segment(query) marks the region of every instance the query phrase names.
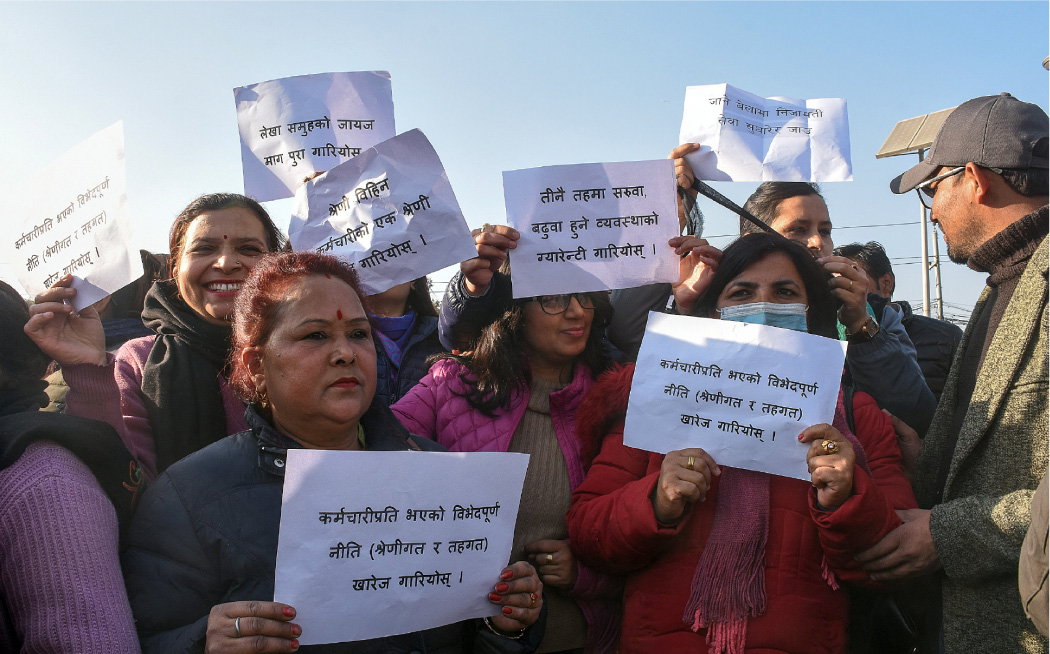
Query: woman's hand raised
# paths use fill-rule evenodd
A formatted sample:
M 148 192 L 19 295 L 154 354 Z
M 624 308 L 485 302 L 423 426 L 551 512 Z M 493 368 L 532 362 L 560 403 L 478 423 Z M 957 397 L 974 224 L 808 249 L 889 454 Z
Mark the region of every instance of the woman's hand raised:
M 299 647 L 298 637 L 303 633 L 299 625 L 289 622 L 297 615 L 294 608 L 282 603 L 262 601 L 241 601 L 214 605 L 208 617 L 205 650 L 207 654 L 250 654 L 296 652 Z
M 512 636 L 536 622 L 539 617 L 543 602 L 542 592 L 543 586 L 534 568 L 528 562 L 520 561 L 504 569 L 500 576 L 500 580 L 489 595 L 489 601 L 501 607 L 500 612 L 489 619 L 492 626 L 504 635 Z
M 833 426 L 826 424 L 817 424 L 806 429 L 799 436 L 799 442 L 812 443 L 806 456 L 813 486 L 817 492 L 817 499 L 820 506 L 829 511 L 835 510 L 845 502 L 852 494 L 855 453 L 851 443 Z
M 515 230 L 507 226 L 486 224 L 483 228 L 472 232 L 479 256 L 460 263 L 465 289 L 469 295 L 480 296 L 486 291 L 494 274 L 508 257 L 509 250 L 516 248 L 520 234 Z
M 685 315 L 691 314 L 694 303 L 711 282 L 722 256 L 722 251 L 709 244 L 707 240 L 694 236 L 680 236 L 670 239 L 668 243 L 680 257 L 680 281 L 671 285 L 679 313 Z
M 659 477 L 651 498 L 657 520 L 662 523 L 671 524 L 679 521 L 692 503 L 704 501 L 711 484 L 711 478 L 722 473 L 712 458 L 701 448 L 689 448 L 670 452 L 663 459 Z
M 62 301 L 75 299 L 77 291 L 71 287 L 73 278 L 68 274 L 46 291 L 37 295 L 33 305 L 29 308 L 30 318 L 24 327 L 25 332 L 43 352 L 61 365 L 89 363 L 101 366 L 106 364 L 105 336 L 99 316 L 94 308 L 88 307 L 75 314 L 72 305 Z
M 829 256 L 817 260 L 825 270 L 833 275 L 830 281 L 831 293 L 843 303 L 838 312 L 839 320 L 847 329 L 850 334 L 856 334 L 868 320 L 867 305 L 868 281 L 867 273 L 857 264 L 848 258 L 837 256 Z

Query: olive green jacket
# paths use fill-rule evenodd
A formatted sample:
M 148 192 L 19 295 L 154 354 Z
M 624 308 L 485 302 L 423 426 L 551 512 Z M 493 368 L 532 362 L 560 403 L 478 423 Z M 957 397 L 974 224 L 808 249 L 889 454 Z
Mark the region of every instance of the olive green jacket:
M 921 507 L 931 508 L 930 529 L 942 566 L 943 628 L 946 654 L 1047 652 L 1047 642 L 1026 618 L 1019 597 L 1017 580 L 1019 553 L 1030 522 L 1030 506 L 1034 491 L 1048 467 L 1048 239 L 1044 239 L 1025 269 L 986 354 L 955 447 L 940 504 L 934 505 L 941 490 L 935 487 L 943 451 L 948 447 L 953 410 L 957 405 L 959 365 L 953 366 L 932 424 L 924 440 L 915 477 L 915 491 Z M 980 348 L 981 342 L 971 342 L 972 328 L 981 312 L 989 309 L 987 287 L 977 304 L 956 356 L 956 362 L 969 347 Z

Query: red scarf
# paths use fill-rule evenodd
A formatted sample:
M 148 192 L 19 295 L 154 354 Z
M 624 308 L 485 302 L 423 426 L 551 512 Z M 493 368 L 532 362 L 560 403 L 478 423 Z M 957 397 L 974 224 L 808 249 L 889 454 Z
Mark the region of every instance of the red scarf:
M 748 617 L 762 615 L 767 610 L 764 572 L 769 513 L 769 474 L 722 466 L 716 509 L 711 531 L 703 553 L 698 561 L 683 619 L 694 632 L 707 628 L 706 640 L 710 652 L 721 654 L 743 654 L 745 645 Z M 854 447 L 856 465 L 867 471 L 868 467 L 863 448 L 848 426 L 843 406 L 844 396 L 840 389 L 833 425 Z M 839 587 L 825 559 L 822 563 L 825 579 L 833 589 Z

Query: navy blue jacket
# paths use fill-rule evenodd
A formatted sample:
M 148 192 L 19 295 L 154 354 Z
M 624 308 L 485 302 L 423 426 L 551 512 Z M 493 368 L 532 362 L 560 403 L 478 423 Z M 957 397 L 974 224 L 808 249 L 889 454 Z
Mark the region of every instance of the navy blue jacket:
M 245 416 L 251 429 L 225 438 L 198 451 L 169 467 L 145 493 L 130 526 L 129 548 L 123 559 L 125 579 L 144 654 L 204 653 L 208 615 L 212 607 L 225 602 L 273 599 L 286 450 L 302 446 L 274 430 L 250 405 Z M 542 637 L 546 611 L 520 641 L 504 638 L 489 632 L 480 620 L 470 620 L 413 633 L 363 641 L 302 647 L 301 652 L 319 654 L 369 654 L 409 652 L 440 654 L 521 654 L 536 649 Z M 367 450 L 445 450 L 438 444 L 409 434 L 384 403 L 375 398 L 360 421 L 365 429 Z
M 445 350 L 438 338 L 438 318 L 433 316 L 417 316 L 413 331 L 405 348 L 396 379 L 392 382 L 390 378 L 391 362 L 378 338 L 375 343 L 377 355 L 377 384 L 375 396 L 388 406 L 402 397 L 426 375 L 430 367 L 425 363 L 429 357 Z

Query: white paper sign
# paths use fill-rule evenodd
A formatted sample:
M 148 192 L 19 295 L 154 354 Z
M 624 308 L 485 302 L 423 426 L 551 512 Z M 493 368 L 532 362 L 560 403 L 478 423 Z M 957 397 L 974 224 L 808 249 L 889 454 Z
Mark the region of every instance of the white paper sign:
M 650 313 L 633 378 L 625 426 L 624 445 L 661 453 L 692 447 L 704 448 L 717 464 L 810 480 L 805 456 L 810 445 L 798 443 L 797 437 L 807 426 L 833 422 L 847 343 L 801 332 L 739 322 Z
M 245 194 L 261 202 L 291 197 L 304 178 L 319 170 L 328 170 L 395 134 L 390 73 L 383 71 L 368 72 L 330 73 L 299 76 L 268 81 L 234 89 L 240 135 Z
M 651 283 L 678 281 L 678 259 L 666 243 L 680 232 L 673 161 L 665 159 L 652 161 L 564 165 L 503 172 L 508 224 L 521 234 L 516 249 L 511 251 L 511 272 L 514 297 L 627 288 Z
M 845 99 L 840 98 L 800 99 L 781 97 L 764 98 L 726 84 L 687 87 L 679 142 L 701 143 L 701 150 L 685 156 L 699 179 L 719 181 L 802 181 L 823 182 L 852 180 L 849 133 Z
M 74 274 L 73 288 L 78 290 L 72 307 L 78 311 L 118 290 L 143 274 L 138 247 L 132 231 L 127 205 L 124 139 L 122 122 L 118 122 L 92 136 L 64 154 L 33 179 L 22 192 L 7 200 L 0 209 L 5 235 L 2 240 L 3 257 L 16 268 L 20 283 L 31 296 L 44 291 L 66 274 Z
M 477 256 L 472 237 L 437 153 L 422 132 L 415 129 L 383 142 L 303 185 L 297 191 L 295 212 L 289 226 L 289 236 L 293 249 L 329 252 L 347 260 L 358 272 L 363 287 L 368 294 L 375 294 L 443 268 Z
M 529 456 L 515 453 L 358 452 L 312 450 L 288 450 L 275 578 L 275 600 L 295 607 L 304 645 L 361 640 L 417 631 L 472 618 L 495 615 L 497 608 L 487 598 L 509 559 L 519 503 Z

